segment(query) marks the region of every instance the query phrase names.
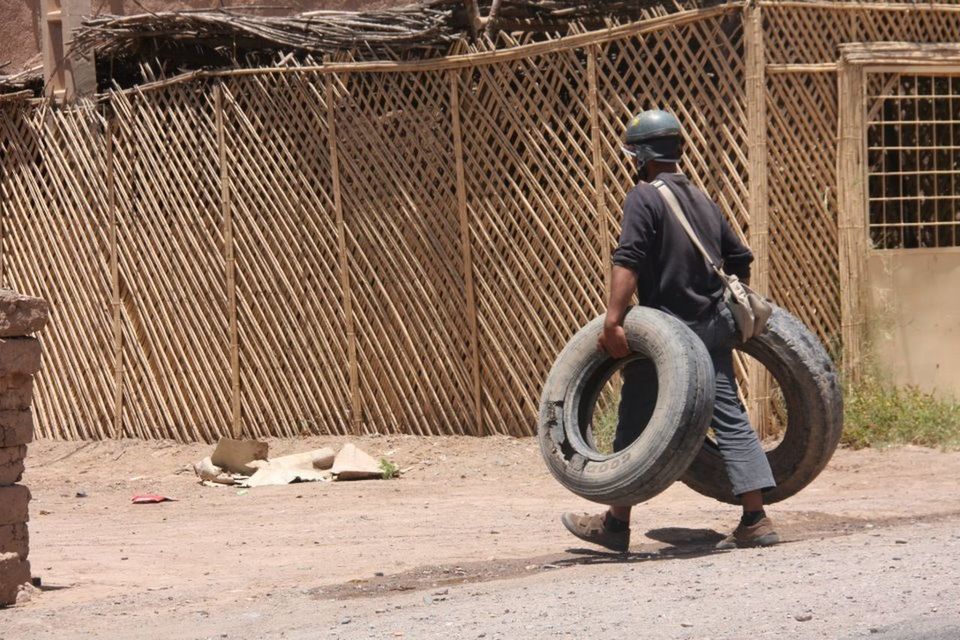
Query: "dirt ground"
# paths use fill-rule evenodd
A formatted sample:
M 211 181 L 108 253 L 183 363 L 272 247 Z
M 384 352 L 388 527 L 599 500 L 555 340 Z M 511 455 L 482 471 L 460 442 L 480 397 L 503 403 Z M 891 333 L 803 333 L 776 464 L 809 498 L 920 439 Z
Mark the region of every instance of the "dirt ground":
M 533 439 L 368 437 L 358 441 L 369 453 L 394 459 L 406 472 L 400 480 L 265 487 L 246 491 L 198 486 L 189 465 L 210 452 L 211 446 L 137 442 L 73 443 L 39 442 L 31 446 L 25 482 L 34 494 L 31 512 L 31 563 L 43 586 L 28 602 L 0 611 L 0 638 L 553 638 L 636 631 L 646 638 L 960 638 L 960 504 L 956 492 L 960 454 L 913 448 L 878 451 L 839 451 L 825 473 L 801 494 L 770 509 L 787 543 L 767 550 L 711 552 L 712 544 L 736 522 L 737 510 L 699 496 L 679 484 L 635 511 L 632 551 L 627 557 L 587 549 L 564 531 L 557 520 L 562 510 L 590 510 L 594 507 L 565 491 L 546 472 Z M 270 441 L 274 455 L 339 443 L 337 438 Z M 157 491 L 177 501 L 153 505 L 131 505 L 132 494 Z

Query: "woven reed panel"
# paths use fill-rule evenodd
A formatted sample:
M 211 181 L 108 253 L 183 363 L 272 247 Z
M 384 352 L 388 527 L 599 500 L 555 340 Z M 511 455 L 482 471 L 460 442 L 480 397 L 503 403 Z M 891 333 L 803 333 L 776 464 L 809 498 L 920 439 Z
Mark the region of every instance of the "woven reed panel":
M 35 423 L 38 436 L 69 439 L 103 437 L 113 414 L 109 249 L 104 160 L 100 118 L 87 108 L 66 111 L 0 109 L 0 202 L 3 230 L 3 286 L 44 298 L 51 303 L 50 322 L 42 334 L 44 367 L 36 379 Z
M 471 239 L 474 251 L 483 398 L 483 421 L 488 432 L 527 434 L 534 433 L 536 405 L 544 378 L 558 352 L 577 329 L 600 311 L 603 302 L 604 270 L 596 240 L 596 221 L 591 174 L 591 140 L 585 59 L 582 52 L 570 51 L 477 68 L 460 76 L 464 147 Z
M 767 78 L 768 124 L 768 194 L 770 225 L 770 286 L 773 299 L 796 315 L 818 334 L 824 343 L 835 349 L 840 329 L 840 298 L 837 249 L 836 137 L 837 123 L 837 88 L 834 74 L 772 74 Z
M 632 183 L 633 170 L 620 148 L 625 124 L 631 115 L 645 109 L 660 108 L 673 112 L 680 120 L 685 134 L 685 148 L 682 169 L 692 181 L 714 199 L 744 240 L 748 229 L 745 89 L 743 63 L 742 26 L 739 14 L 712 18 L 647 35 L 610 42 L 602 47 L 598 66 L 600 115 L 603 162 L 611 243 L 615 242 L 619 232 L 622 202 Z
M 228 79 L 224 87 L 225 142 L 237 264 L 237 291 L 242 428 L 245 434 L 264 437 L 347 432 L 349 417 L 348 357 L 343 293 L 340 281 L 337 224 L 331 192 L 331 175 L 324 77 L 299 74 L 276 74 Z
M 230 374 L 228 317 L 216 124 L 211 94 L 206 85 L 193 83 L 133 96 L 113 96 L 112 103 L 117 115 L 116 159 L 119 167 L 117 183 L 119 261 L 122 299 L 124 383 L 123 426 L 124 435 L 210 441 L 230 433 Z
M 839 54 L 838 46 L 843 43 L 881 41 L 932 42 L 955 42 L 960 40 L 960 17 L 956 12 L 937 11 L 918 3 L 910 10 L 860 10 L 768 5 L 763 6 L 766 40 L 766 54 L 768 63 L 815 63 L 836 61 Z
M 469 336 L 466 320 L 464 274 L 458 212 L 448 77 L 442 72 L 399 74 L 352 74 L 335 77 L 335 112 L 345 221 L 348 235 L 351 294 L 355 302 L 358 374 L 363 430 L 423 434 L 454 434 L 466 432 L 475 419 L 472 414 Z

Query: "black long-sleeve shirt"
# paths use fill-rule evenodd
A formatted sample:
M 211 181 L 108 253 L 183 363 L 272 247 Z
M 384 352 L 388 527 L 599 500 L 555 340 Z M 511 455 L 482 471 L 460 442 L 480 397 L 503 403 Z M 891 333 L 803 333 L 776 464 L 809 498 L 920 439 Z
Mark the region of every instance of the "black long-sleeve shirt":
M 688 322 L 693 322 L 710 317 L 722 297 L 722 284 L 719 278 L 709 267 L 655 187 L 642 181 L 628 193 L 623 208 L 622 230 L 619 244 L 612 256 L 613 263 L 633 270 L 638 275 L 638 297 L 641 305 L 658 308 Z M 692 228 L 711 257 L 729 274 L 748 280 L 753 255 L 735 234 L 715 203 L 696 187 L 681 173 L 658 175 L 675 195 Z

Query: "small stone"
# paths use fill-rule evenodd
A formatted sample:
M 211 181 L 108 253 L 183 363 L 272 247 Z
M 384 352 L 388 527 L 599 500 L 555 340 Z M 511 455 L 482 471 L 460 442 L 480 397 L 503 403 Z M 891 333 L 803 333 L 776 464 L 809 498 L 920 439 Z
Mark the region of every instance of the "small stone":
M 384 572 L 380 571 L 378 571 L 374 573 L 375 578 L 376 577 L 382 577 L 385 575 Z
M 87 492 L 83 491 L 77 491 L 75 495 L 76 498 L 87 498 L 88 496 Z
M 695 626 L 691 623 L 687 622 L 682 622 L 680 625 L 680 626 L 685 628 L 689 628 Z
M 807 613 L 805 614 L 799 614 L 794 616 L 796 621 L 800 622 L 804 622 L 812 620 L 813 617 L 812 614 Z
M 895 542 L 895 544 L 907 544 L 907 540 L 901 539 L 896 539 Z
M 437 596 L 447 595 L 449 592 L 449 588 L 444 588 L 444 589 L 436 591 L 433 592 L 433 595 L 439 595 Z
M 344 618 L 340 620 L 340 624 L 343 625 L 349 624 L 352 622 L 351 618 Z

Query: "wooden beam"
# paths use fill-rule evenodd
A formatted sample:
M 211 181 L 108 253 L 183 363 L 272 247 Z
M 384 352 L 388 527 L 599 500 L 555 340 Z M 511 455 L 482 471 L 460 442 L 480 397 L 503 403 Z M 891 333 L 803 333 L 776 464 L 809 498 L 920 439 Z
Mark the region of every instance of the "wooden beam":
M 748 242 L 754 255 L 750 283 L 752 288 L 762 295 L 769 295 L 769 215 L 768 202 L 766 81 L 765 71 L 766 63 L 762 8 L 759 4 L 751 4 L 745 7 L 742 15 L 744 32 L 746 97 L 749 200 L 749 231 Z M 762 436 L 769 434 L 769 402 L 771 378 L 768 372 L 754 360 L 748 370 L 748 410 L 752 423 Z
M 837 175 L 838 183 L 838 239 L 841 310 L 841 333 L 843 353 L 843 371 L 847 382 L 856 382 L 862 373 L 865 309 L 863 291 L 866 255 L 866 186 L 864 160 L 865 154 L 864 116 L 864 67 L 841 61 L 838 76 L 839 111 L 838 134 L 839 141 Z
M 450 70 L 451 115 L 454 144 L 456 172 L 456 186 L 460 227 L 460 234 L 465 292 L 465 306 L 470 334 L 470 352 L 473 388 L 474 435 L 484 435 L 481 386 L 478 327 L 471 242 L 467 203 L 460 109 L 459 86 L 460 70 Z

